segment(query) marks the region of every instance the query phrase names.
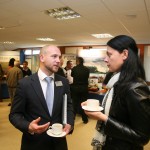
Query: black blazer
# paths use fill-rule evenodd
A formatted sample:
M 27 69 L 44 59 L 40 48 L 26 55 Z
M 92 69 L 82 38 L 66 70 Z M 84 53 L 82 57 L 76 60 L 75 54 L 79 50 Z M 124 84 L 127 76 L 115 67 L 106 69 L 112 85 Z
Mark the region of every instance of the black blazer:
M 104 124 L 104 131 L 107 136 L 106 141 L 106 143 L 103 149 L 104 150 L 144 150 L 143 146 L 148 143 L 148 142 L 150 138 L 150 91 L 148 87 L 144 81 L 140 80 L 138 82 L 130 84 L 128 89 L 121 97 L 117 94 L 118 89 L 118 85 L 116 84 L 114 88 L 114 94 L 111 106 L 110 108 L 109 117 L 106 124 Z
M 40 83 L 37 73 L 36 73 L 19 81 L 19 82 L 14 99 L 11 109 L 9 117 L 10 122 L 18 129 L 23 132 L 22 142 L 21 149 L 24 150 L 42 150 L 40 149 L 47 150 L 54 150 L 55 148 L 59 150 L 60 148 L 66 150 L 66 138 L 53 138 L 47 135 L 46 132 L 42 134 L 36 134 L 32 135 L 28 133 L 28 127 L 30 123 L 30 122 L 39 117 L 41 117 L 41 120 L 39 124 L 44 124 L 48 122 L 50 122 L 50 124 L 57 123 L 62 123 L 62 108 L 63 96 L 66 92 L 67 96 L 67 123 L 73 126 L 74 126 L 74 117 L 71 98 L 70 95 L 70 91 L 69 84 L 67 79 L 58 75 L 54 75 L 54 102 L 53 107 L 52 116 L 50 116 Z M 58 83 L 59 80 L 62 84 L 61 86 L 55 83 Z

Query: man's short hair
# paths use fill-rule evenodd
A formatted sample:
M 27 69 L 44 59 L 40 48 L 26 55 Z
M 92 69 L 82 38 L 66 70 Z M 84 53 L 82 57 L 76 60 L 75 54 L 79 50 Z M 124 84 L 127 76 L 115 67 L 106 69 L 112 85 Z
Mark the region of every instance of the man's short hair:
M 69 59 L 66 64 L 68 65 L 68 64 L 72 63 L 71 59 L 70 61 Z
M 28 64 L 28 61 L 27 61 L 22 62 Z
M 77 57 L 77 59 L 81 65 L 82 64 L 84 63 L 84 59 L 81 57 Z

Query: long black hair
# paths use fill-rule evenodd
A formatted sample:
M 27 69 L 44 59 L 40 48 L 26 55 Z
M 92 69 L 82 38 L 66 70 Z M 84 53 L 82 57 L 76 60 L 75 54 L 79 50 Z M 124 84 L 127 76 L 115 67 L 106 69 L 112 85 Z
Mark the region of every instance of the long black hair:
M 145 71 L 143 66 L 138 55 L 138 49 L 137 45 L 135 41 L 132 37 L 125 35 L 120 35 L 113 38 L 109 41 L 107 43 L 108 46 L 116 50 L 120 53 L 122 53 L 124 49 L 128 50 L 128 57 L 125 61 L 121 68 L 120 73 L 120 77 L 118 83 L 119 83 L 119 87 L 123 90 L 124 89 L 126 89 L 127 85 L 129 85 L 130 82 L 135 82 L 140 78 L 144 80 L 145 80 Z

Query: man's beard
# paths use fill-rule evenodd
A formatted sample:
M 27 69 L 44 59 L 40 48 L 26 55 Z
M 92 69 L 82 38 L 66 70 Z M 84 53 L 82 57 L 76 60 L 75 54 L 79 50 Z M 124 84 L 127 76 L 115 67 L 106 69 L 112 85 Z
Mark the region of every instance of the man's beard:
M 48 66 L 45 66 L 46 69 L 53 73 L 56 73 L 58 70 L 58 66 L 57 69 L 53 69 Z

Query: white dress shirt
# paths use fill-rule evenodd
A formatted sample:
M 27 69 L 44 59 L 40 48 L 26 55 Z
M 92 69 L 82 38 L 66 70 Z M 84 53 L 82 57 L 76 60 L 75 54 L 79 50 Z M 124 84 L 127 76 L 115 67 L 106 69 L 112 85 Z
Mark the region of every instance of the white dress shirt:
M 69 81 L 69 84 L 72 84 L 73 82 L 73 77 L 71 75 L 71 69 L 70 69 L 66 71 L 66 76 Z
M 42 89 L 45 99 L 46 99 L 46 95 L 47 83 L 45 79 L 47 76 L 39 67 L 38 74 L 38 75 Z M 50 76 L 48 77 L 52 77 L 54 79 L 54 73 Z M 54 88 L 54 80 L 51 81 L 53 85 Z M 54 92 L 54 89 L 53 90 Z

